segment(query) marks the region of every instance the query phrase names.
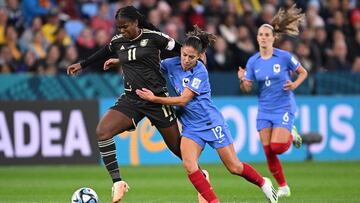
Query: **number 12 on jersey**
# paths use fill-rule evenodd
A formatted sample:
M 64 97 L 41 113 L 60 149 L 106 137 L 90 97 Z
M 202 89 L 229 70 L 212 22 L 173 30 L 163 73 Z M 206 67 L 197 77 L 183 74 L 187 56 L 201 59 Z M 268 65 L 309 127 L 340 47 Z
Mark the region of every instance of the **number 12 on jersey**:
M 132 48 L 134 49 L 129 49 L 128 52 L 128 61 L 136 60 L 136 48 Z
M 213 132 L 217 140 L 218 138 L 218 140 L 224 137 L 225 136 L 222 131 L 222 127 L 220 126 L 216 126 L 216 127 L 211 129 Z

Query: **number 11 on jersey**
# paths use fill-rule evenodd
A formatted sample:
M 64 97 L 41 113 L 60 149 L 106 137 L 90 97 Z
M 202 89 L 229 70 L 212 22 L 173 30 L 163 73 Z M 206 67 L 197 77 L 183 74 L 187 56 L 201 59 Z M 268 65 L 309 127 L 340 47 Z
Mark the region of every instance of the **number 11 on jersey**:
M 129 49 L 128 52 L 128 61 L 136 60 L 136 48 L 132 48 L 134 49 Z

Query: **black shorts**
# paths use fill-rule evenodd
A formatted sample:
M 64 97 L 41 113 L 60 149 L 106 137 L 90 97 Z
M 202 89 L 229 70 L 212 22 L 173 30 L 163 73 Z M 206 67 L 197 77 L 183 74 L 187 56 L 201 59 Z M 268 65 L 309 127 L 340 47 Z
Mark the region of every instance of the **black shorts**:
M 146 117 L 150 120 L 152 124 L 158 128 L 166 128 L 172 126 L 177 121 L 174 108 L 172 106 L 153 103 L 151 102 L 145 101 L 139 98 L 132 98 L 124 94 L 120 97 L 118 99 L 114 106 L 113 105 L 110 109 L 116 110 L 123 113 L 133 120 L 135 129 L 139 121 Z M 165 93 L 164 95 L 159 95 L 166 97 Z

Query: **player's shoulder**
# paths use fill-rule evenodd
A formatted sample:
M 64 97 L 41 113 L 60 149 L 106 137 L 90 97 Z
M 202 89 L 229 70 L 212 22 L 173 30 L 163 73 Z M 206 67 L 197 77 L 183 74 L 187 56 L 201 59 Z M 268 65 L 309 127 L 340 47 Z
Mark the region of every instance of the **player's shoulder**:
M 112 37 L 111 42 L 122 42 L 124 39 L 122 34 L 116 34 L 116 35 Z
M 208 72 L 206 66 L 201 62 L 203 61 L 198 60 L 196 65 L 193 69 L 195 73 L 199 73 L 208 74 Z
M 291 56 L 291 53 L 285 50 L 280 49 L 276 48 L 274 48 L 274 55 L 276 55 L 280 57 L 287 57 Z
M 177 56 L 173 57 L 164 59 L 161 61 L 162 63 L 174 65 L 181 64 L 180 57 L 181 56 Z
M 143 34 L 147 36 L 150 35 L 148 36 L 159 37 L 164 37 L 168 38 L 169 36 L 159 31 L 151 30 L 147 29 L 143 29 Z
M 260 53 L 261 52 L 258 52 L 254 54 L 248 59 L 248 64 L 254 63 L 256 60 L 261 58 Z

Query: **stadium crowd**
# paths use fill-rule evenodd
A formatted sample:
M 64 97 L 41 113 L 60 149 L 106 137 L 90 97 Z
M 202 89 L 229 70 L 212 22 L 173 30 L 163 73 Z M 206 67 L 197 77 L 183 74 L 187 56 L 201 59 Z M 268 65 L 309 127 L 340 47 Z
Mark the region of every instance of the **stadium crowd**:
M 207 50 L 207 66 L 210 71 L 231 71 L 236 72 L 239 66 L 244 67 L 248 58 L 258 50 L 256 39 L 256 31 L 259 25 L 269 22 L 280 7 L 288 8 L 295 3 L 306 13 L 306 19 L 302 27 L 300 36 L 296 38 L 284 35 L 277 43 L 277 47 L 294 53 L 298 58 L 303 66 L 312 74 L 321 71 L 345 71 L 360 72 L 360 2 L 355 0 L 304 0 L 300 1 L 288 0 L 117 0 L 74 0 L 0 0 L 0 74 L 27 72 L 37 74 L 52 75 L 65 72 L 68 65 L 78 61 L 84 59 L 109 42 L 115 33 L 114 18 L 117 9 L 126 5 L 134 5 L 157 27 L 162 31 L 182 43 L 185 35 L 196 24 L 203 29 L 218 36 L 216 43 Z M 102 65 L 98 64 L 86 71 L 102 71 Z

